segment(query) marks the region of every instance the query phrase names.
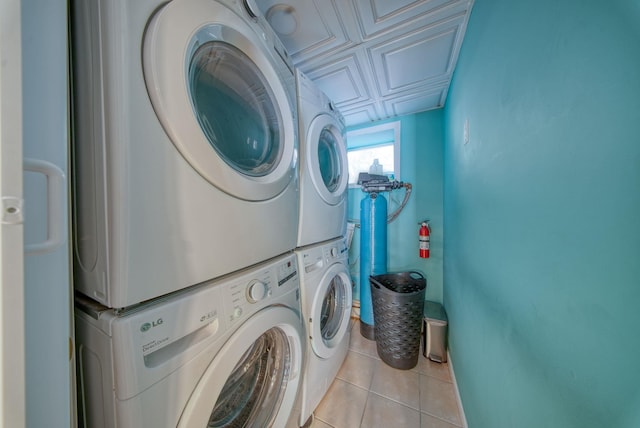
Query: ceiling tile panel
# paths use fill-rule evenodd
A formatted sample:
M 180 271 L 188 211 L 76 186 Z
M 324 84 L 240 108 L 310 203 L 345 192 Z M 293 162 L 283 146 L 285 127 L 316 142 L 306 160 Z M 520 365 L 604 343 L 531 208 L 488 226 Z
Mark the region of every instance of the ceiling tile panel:
M 358 0 L 354 2 L 357 21 L 362 32 L 362 37 L 365 41 L 389 31 L 394 31 L 411 24 L 422 26 L 428 26 L 453 15 L 464 14 L 468 7 L 468 1 L 456 0 L 424 0 L 420 1 L 398 0 L 393 1 L 387 0 Z
M 345 108 L 341 108 L 340 110 L 344 117 L 346 123 L 354 124 L 358 124 L 370 122 L 377 120 L 379 120 L 382 115 L 373 103 L 362 105 L 349 107 Z
M 462 42 L 474 0 L 254 0 L 289 52 L 294 63 L 330 97 L 343 114 L 348 125 L 355 125 L 399 115 L 410 114 L 443 106 Z
M 339 57 L 322 60 L 316 63 L 307 63 L 301 69 L 309 78 L 313 80 L 328 97 L 340 108 L 351 104 L 365 102 L 370 102 L 372 97 L 369 90 L 368 77 L 364 74 L 370 69 L 362 60 L 367 58 L 358 51 L 348 52 Z
M 451 73 L 452 69 L 451 64 L 455 47 L 457 32 L 462 21 L 458 20 L 452 27 L 450 22 L 447 29 L 437 28 L 442 31 L 436 34 L 433 28 L 426 29 L 389 40 L 369 49 L 374 69 L 374 73 L 378 78 L 380 95 L 385 96 L 395 92 L 413 87 L 427 84 L 433 81 L 440 81 Z
M 385 106 L 388 116 L 398 116 L 439 108 L 443 106 L 446 92 L 446 88 L 441 87 L 440 89 L 432 89 L 429 91 L 425 91 L 409 93 L 390 98 L 384 101 Z
M 330 51 L 336 51 L 353 44 L 344 22 L 335 2 L 331 0 L 296 1 L 292 0 L 283 1 L 275 0 L 266 0 L 258 3 L 259 7 L 289 52 L 294 61 L 299 62 L 304 58 L 312 57 Z

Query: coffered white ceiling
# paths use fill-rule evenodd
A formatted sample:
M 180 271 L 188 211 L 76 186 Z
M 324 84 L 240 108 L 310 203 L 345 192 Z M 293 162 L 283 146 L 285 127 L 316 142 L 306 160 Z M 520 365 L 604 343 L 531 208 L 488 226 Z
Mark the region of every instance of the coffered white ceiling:
M 343 114 L 348 126 L 443 107 L 472 6 L 472 0 L 256 0 L 256 4 L 279 36 L 296 65 L 315 82 L 334 102 Z

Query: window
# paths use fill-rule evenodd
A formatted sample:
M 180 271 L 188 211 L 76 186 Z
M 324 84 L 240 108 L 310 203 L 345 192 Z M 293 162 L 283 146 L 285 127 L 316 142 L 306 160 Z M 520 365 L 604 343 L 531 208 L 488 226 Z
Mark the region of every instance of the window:
M 400 122 L 396 121 L 380 125 L 369 127 L 347 132 L 346 136 L 347 140 L 347 151 L 349 167 L 349 186 L 357 186 L 357 180 L 360 172 L 369 172 L 369 168 L 373 163 L 375 159 L 383 166 L 383 174 L 399 180 L 400 178 L 400 170 L 399 166 L 400 160 L 399 152 L 400 148 Z

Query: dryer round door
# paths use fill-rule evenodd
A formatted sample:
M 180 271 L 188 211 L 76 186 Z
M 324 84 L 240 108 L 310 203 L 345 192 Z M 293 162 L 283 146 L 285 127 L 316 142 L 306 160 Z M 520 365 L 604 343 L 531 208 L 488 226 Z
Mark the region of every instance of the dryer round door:
M 191 395 L 178 424 L 178 428 L 255 426 L 260 427 L 272 426 L 283 427 L 292 413 L 298 387 L 302 362 L 302 320 L 290 309 L 276 306 L 263 309 L 240 326 L 209 365 Z
M 351 283 L 348 271 L 343 263 L 335 263 L 329 267 L 322 277 L 314 295 L 311 310 L 310 332 L 312 349 L 316 355 L 322 358 L 330 358 L 334 354 L 345 335 L 349 324 L 352 302 L 352 292 Z
M 307 136 L 306 161 L 312 181 L 317 192 L 327 204 L 335 205 L 344 200 L 348 181 L 348 171 L 346 145 L 344 139 L 343 131 L 334 118 L 326 113 L 315 118 L 310 125 Z
M 216 187 L 234 197 L 245 200 L 260 201 L 270 199 L 281 193 L 295 177 L 296 159 L 296 139 L 294 117 L 288 93 L 274 65 L 274 59 L 251 27 L 228 8 L 217 2 L 209 0 L 174 0 L 163 7 L 153 16 L 145 33 L 143 51 L 143 70 L 148 93 L 155 111 L 165 131 L 181 154 L 199 174 Z

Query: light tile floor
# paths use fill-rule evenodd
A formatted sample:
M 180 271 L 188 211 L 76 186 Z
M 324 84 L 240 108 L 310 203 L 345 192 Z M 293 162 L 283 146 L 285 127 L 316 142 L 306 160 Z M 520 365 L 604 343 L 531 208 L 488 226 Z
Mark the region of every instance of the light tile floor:
M 376 349 L 376 343 L 361 336 L 358 322 L 353 324 L 349 352 L 336 378 L 325 397 L 314 413 L 314 419 L 311 428 L 452 428 L 464 426 L 448 363 L 441 364 L 433 362 L 420 355 L 418 364 L 413 370 L 400 370 L 392 368 L 379 359 Z

